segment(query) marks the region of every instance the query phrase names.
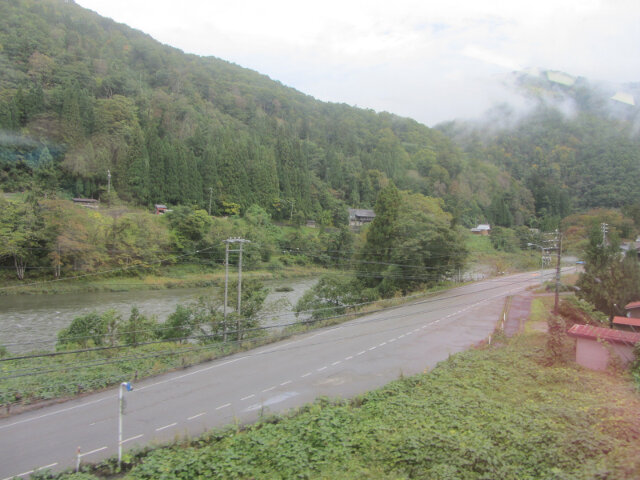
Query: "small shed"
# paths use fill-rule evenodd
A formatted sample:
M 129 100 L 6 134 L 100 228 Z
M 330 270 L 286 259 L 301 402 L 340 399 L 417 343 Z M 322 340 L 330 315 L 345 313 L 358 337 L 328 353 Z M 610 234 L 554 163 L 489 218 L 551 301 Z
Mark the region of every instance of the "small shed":
M 167 212 L 168 211 L 168 207 L 166 205 L 160 204 L 155 204 L 155 214 L 163 214 Z
M 98 208 L 99 202 L 98 200 L 90 198 L 74 198 L 72 199 L 74 203 L 88 208 Z
M 627 330 L 635 332 L 640 332 L 640 318 L 623 317 L 619 316 L 615 316 L 613 319 L 613 325 L 619 327 L 624 330 Z
M 627 311 L 627 316 L 631 318 L 640 318 L 640 301 L 635 301 L 626 305 L 625 308 L 628 312 Z
M 610 359 L 610 353 L 617 355 L 623 364 L 627 364 L 633 360 L 633 350 L 636 343 L 640 342 L 640 333 L 586 325 L 574 324 L 568 332 L 569 336 L 576 338 L 576 362 L 585 367 L 594 370 L 606 370 L 608 364 Z
M 478 235 L 482 235 L 486 236 L 490 234 L 491 228 L 489 224 L 480 224 L 476 227 L 470 229 L 471 233 Z

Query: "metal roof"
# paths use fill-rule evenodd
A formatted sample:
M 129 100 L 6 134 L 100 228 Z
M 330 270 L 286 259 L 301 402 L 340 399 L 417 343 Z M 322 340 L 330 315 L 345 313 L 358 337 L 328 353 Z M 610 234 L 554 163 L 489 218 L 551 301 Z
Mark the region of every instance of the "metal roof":
M 587 325 L 574 324 L 568 332 L 568 335 L 577 338 L 581 338 L 595 340 L 601 340 L 618 343 L 629 344 L 635 344 L 640 342 L 640 333 L 631 332 L 622 330 L 617 330 L 606 328 Z

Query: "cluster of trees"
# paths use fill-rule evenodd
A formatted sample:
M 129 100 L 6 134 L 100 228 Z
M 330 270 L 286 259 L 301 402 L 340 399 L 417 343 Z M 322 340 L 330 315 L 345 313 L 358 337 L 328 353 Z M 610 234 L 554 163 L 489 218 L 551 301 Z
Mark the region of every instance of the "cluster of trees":
M 205 344 L 217 342 L 237 341 L 262 335 L 263 331 L 257 328 L 259 324 L 258 315 L 263 308 L 268 291 L 261 282 L 254 279 L 243 281 L 241 309 L 239 313 L 231 307 L 225 319 L 223 312 L 222 291 L 210 298 L 201 298 L 188 305 L 177 305 L 176 310 L 162 323 L 154 316 L 149 317 L 140 313 L 137 307 L 132 307 L 130 315 L 126 320 L 114 310 L 109 310 L 101 314 L 94 312 L 75 318 L 68 327 L 58 332 L 57 350 L 63 350 L 109 346 L 137 346 L 146 342 L 169 341 L 182 343 L 197 342 Z

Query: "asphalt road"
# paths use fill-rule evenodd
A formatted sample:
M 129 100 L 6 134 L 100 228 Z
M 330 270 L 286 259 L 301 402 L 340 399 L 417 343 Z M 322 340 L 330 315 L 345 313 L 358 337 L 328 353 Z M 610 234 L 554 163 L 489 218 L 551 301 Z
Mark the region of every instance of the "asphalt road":
M 505 297 L 521 291 L 539 281 L 539 272 L 495 278 L 453 289 L 423 300 L 373 314 L 333 327 L 318 330 L 277 343 L 137 383 L 133 391 L 125 393 L 126 407 L 123 425 L 123 449 L 166 442 L 187 434 L 194 436 L 208 429 L 236 422 L 245 423 L 254 421 L 263 413 L 286 411 L 312 401 L 319 396 L 348 398 L 383 385 L 399 377 L 425 371 L 454 353 L 463 350 L 487 337 L 493 330 L 503 309 Z M 0 480 L 14 475 L 26 477 L 34 470 L 49 468 L 59 470 L 75 466 L 79 446 L 83 462 L 94 462 L 117 454 L 118 438 L 118 388 L 0 420 Z

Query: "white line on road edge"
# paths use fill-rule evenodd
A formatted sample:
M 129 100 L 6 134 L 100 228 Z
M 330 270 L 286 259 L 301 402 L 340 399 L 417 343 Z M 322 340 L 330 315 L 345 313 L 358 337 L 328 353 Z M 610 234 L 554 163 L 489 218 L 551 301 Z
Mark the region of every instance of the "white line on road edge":
M 157 428 L 154 430 L 157 432 L 164 430 L 177 425 L 177 422 L 174 422 L 174 423 Z
M 187 418 L 188 421 L 190 421 L 200 417 L 207 414 L 205 413 L 207 412 L 202 412 L 200 413 Z
M 220 410 L 228 407 L 231 406 L 231 403 L 226 403 L 226 404 L 216 407 L 215 411 L 216 410 Z
M 121 444 L 138 439 L 144 436 L 144 434 L 140 434 L 126 439 L 121 442 Z
M 82 458 L 82 457 L 96 453 L 103 450 L 107 449 L 107 446 L 102 446 L 104 447 L 101 447 L 85 453 L 82 453 L 78 454 L 78 457 Z
M 241 401 L 245 401 L 254 397 L 255 397 L 255 394 L 251 394 L 249 395 L 242 398 L 241 397 Z
M 20 477 L 24 476 L 29 475 L 36 472 L 37 471 L 42 470 L 53 467 L 58 465 L 58 461 L 49 465 L 44 466 L 25 472 L 8 477 L 2 480 L 10 480 L 16 477 Z

